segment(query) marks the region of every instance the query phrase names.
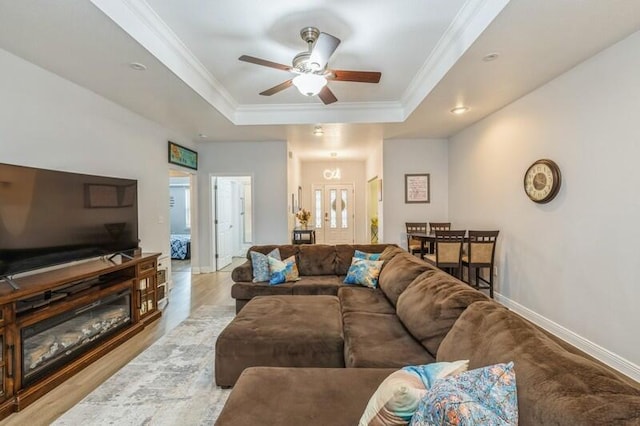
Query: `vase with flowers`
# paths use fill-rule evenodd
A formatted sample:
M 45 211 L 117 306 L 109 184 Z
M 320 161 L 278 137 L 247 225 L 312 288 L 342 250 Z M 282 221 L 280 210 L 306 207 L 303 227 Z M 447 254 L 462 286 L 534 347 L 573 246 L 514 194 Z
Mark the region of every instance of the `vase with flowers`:
M 311 217 L 311 215 L 310 211 L 303 208 L 300 208 L 296 213 L 295 215 L 300 224 L 300 225 L 303 229 L 307 229 L 308 223 Z

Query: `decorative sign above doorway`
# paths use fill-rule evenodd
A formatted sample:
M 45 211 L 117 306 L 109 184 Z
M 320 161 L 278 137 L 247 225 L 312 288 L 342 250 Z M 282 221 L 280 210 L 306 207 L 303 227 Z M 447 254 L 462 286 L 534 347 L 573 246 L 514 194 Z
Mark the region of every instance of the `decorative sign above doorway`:
M 168 143 L 168 162 L 174 164 L 182 166 L 195 170 L 197 170 L 198 162 L 198 153 L 195 151 L 177 144 L 170 141 Z

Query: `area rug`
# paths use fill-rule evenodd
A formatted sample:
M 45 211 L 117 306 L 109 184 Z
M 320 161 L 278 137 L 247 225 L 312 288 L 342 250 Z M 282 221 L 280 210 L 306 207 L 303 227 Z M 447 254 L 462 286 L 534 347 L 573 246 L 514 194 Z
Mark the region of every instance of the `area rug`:
M 215 422 L 231 390 L 215 387 L 213 373 L 215 341 L 219 334 L 235 315 L 235 306 L 201 306 L 188 318 L 144 351 L 92 392 L 79 403 L 55 421 L 53 425 L 61 426 L 66 425 L 211 425 Z

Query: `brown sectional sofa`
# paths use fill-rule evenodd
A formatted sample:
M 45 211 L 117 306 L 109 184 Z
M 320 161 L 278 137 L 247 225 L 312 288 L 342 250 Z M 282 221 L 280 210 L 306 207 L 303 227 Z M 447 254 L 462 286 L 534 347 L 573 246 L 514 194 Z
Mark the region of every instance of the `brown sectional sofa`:
M 276 366 L 268 359 L 257 359 L 243 371 L 216 423 L 220 426 L 261 424 L 278 425 L 300 424 L 311 425 L 356 425 L 370 398 L 384 378 L 403 365 L 470 359 L 470 369 L 512 360 L 515 366 L 520 425 L 640 425 L 640 384 L 602 364 L 563 341 L 553 336 L 458 280 L 396 247 L 385 247 L 382 257 L 385 261 L 379 280 L 379 289 L 338 285 L 335 297 L 328 296 L 327 304 L 339 303 L 341 320 L 345 368 L 292 368 L 286 365 Z M 224 340 L 224 330 L 216 345 L 216 381 L 220 370 L 234 362 L 232 351 L 221 350 L 228 358 L 218 358 L 219 342 Z M 264 318 L 257 318 L 242 325 L 258 333 Z M 271 302 L 268 296 L 250 302 L 251 311 Z M 296 253 L 311 254 L 304 245 Z M 291 246 L 281 246 L 285 258 Z M 276 315 L 286 323 L 286 312 Z M 376 249 L 362 246 L 360 250 L 372 252 Z M 260 251 L 267 253 L 275 246 L 269 246 Z M 346 260 L 347 249 L 343 247 L 341 251 Z M 281 338 L 287 340 L 286 326 Z M 296 284 L 286 294 L 292 295 Z M 251 294 L 246 288 L 243 296 Z
M 251 247 L 247 255 L 248 261 L 232 270 L 232 278 L 235 284 L 232 286 L 231 295 L 236 301 L 236 312 L 240 312 L 243 306 L 254 297 L 268 295 L 337 295 L 338 289 L 346 285 L 342 283 L 351 263 L 354 252 L 358 250 L 369 253 L 381 253 L 389 244 L 358 245 L 336 245 L 304 244 L 302 245 L 264 245 Z M 253 272 L 249 252 L 254 251 L 266 254 L 277 248 L 279 249 L 282 259 L 296 255 L 296 262 L 301 279 L 294 283 L 289 282 L 277 285 L 270 285 L 264 282 L 256 283 L 252 282 Z

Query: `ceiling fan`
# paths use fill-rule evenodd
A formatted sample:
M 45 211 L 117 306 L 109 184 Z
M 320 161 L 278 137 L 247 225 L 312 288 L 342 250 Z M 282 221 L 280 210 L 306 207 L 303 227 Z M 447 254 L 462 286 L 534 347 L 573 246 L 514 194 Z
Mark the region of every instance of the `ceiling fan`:
M 324 104 L 334 103 L 338 100 L 327 85 L 328 80 L 370 83 L 379 83 L 381 72 L 337 70 L 327 68 L 328 61 L 339 45 L 341 40 L 314 27 L 305 27 L 300 32 L 301 37 L 308 45 L 308 50 L 297 54 L 293 59 L 292 66 L 285 65 L 254 57 L 245 55 L 240 56 L 238 60 L 286 71 L 298 75 L 259 94 L 265 96 L 270 96 L 294 85 L 303 95 L 310 96 L 318 95 Z

